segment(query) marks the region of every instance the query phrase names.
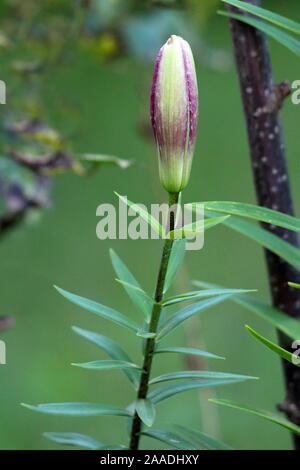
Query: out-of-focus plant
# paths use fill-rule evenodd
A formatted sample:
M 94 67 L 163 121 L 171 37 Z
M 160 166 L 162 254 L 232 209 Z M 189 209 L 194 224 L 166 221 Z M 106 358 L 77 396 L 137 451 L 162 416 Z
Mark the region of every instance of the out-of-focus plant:
M 78 125 L 73 121 L 79 113 L 73 110 L 63 121 L 69 123 L 68 128 L 57 131 L 49 122 L 47 106 L 44 100 L 44 88 L 47 75 L 53 68 L 63 65 L 76 50 L 82 37 L 87 12 L 91 6 L 91 1 L 77 0 L 72 3 L 60 0 L 52 1 L 31 1 L 7 0 L 5 4 L 0 33 L 0 45 L 3 57 L 2 78 L 7 84 L 7 103 L 1 117 L 1 124 L 4 134 L 3 145 L 0 158 L 0 194 L 2 198 L 2 205 L 0 215 L 0 237 L 25 219 L 32 220 L 32 215 L 51 204 L 51 194 L 52 180 L 55 175 L 73 171 L 80 175 L 88 175 L 93 171 L 106 164 L 114 164 L 121 168 L 127 168 L 132 163 L 127 160 L 105 155 L 77 155 L 72 151 L 70 134 L 74 133 L 74 127 Z M 67 111 L 68 103 L 60 108 L 64 118 Z
M 178 426 L 173 429 L 153 429 L 157 405 L 168 398 L 185 391 L 236 383 L 253 377 L 228 373 L 203 370 L 186 370 L 167 373 L 158 377 L 151 378 L 153 362 L 159 354 L 175 353 L 220 359 L 220 356 L 200 350 L 181 347 L 162 347 L 161 341 L 186 321 L 195 315 L 221 303 L 236 294 L 243 294 L 248 291 L 237 289 L 211 289 L 194 291 L 167 298 L 166 293 L 170 287 L 184 257 L 186 238 L 223 221 L 225 217 L 209 218 L 200 229 L 198 223 L 183 226 L 178 215 L 178 202 L 180 194 L 188 182 L 197 130 L 198 110 L 198 92 L 193 57 L 188 43 L 179 37 L 172 36 L 160 50 L 155 66 L 151 97 L 151 118 L 159 153 L 160 181 L 169 194 L 168 222 L 166 227 L 144 210 L 121 196 L 121 200 L 138 213 L 164 241 L 163 249 L 154 296 L 148 295 L 115 252 L 111 250 L 111 260 L 119 282 L 144 316 L 139 324 L 129 316 L 96 302 L 57 288 L 62 295 L 75 304 L 129 330 L 142 344 L 142 357 L 135 363 L 119 344 L 98 333 L 74 327 L 74 331 L 106 352 L 113 360 L 99 360 L 74 365 L 81 368 L 98 371 L 119 369 L 123 371 L 133 386 L 135 392 L 134 401 L 125 408 L 97 403 L 52 403 L 35 406 L 24 405 L 33 410 L 52 415 L 75 416 L 122 416 L 128 418 L 129 443 L 122 445 L 114 443 L 110 445 L 97 441 L 91 437 L 75 433 L 46 433 L 45 437 L 60 444 L 80 446 L 92 449 L 139 449 L 141 436 L 147 436 L 160 441 L 175 449 L 229 449 L 226 445 L 200 432 Z M 172 314 L 167 314 L 170 306 L 188 302 L 187 306 Z M 161 386 L 162 382 L 173 382 Z
M 251 14 L 246 16 L 238 13 L 220 11 L 219 13 L 225 16 L 228 16 L 246 23 L 258 29 L 277 41 L 297 55 L 300 56 L 300 41 L 290 34 L 299 35 L 300 33 L 300 23 L 294 20 L 290 19 L 266 9 L 238 0 L 222 0 L 223 2 L 238 8 L 239 9 Z M 289 34 L 285 32 L 289 30 Z

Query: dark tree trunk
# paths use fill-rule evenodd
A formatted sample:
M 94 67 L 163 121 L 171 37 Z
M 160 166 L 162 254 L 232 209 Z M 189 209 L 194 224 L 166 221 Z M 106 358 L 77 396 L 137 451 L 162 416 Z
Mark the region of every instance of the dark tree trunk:
M 245 23 L 231 19 L 230 25 L 247 127 L 254 179 L 258 204 L 293 216 L 293 208 L 285 157 L 285 150 L 279 113 L 280 108 L 284 99 L 289 93 L 288 83 L 283 83 L 279 85 L 274 85 L 268 47 L 265 35 Z M 265 252 L 272 298 L 274 307 L 283 311 L 288 315 L 295 318 L 300 318 L 300 290 L 289 288 L 286 282 L 291 281 L 300 283 L 300 275 L 293 267 L 273 253 L 267 250 Z M 283 367 L 285 379 L 286 394 L 285 401 L 278 406 L 294 424 L 300 425 L 300 369 L 287 361 L 283 361 Z M 266 229 L 293 245 L 298 247 L 297 233 L 267 224 L 262 224 Z M 291 340 L 278 332 L 281 345 L 287 349 L 291 350 Z M 300 436 L 293 435 L 296 449 L 300 450 Z M 260 0 L 244 0 L 254 5 L 260 5 Z M 230 12 L 237 12 L 237 8 L 226 6 Z

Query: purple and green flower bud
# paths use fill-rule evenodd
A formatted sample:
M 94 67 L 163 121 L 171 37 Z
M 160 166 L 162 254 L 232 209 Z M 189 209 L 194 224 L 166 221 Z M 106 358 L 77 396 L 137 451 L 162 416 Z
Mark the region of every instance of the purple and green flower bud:
M 169 193 L 177 193 L 184 189 L 188 182 L 190 173 L 197 132 L 198 116 L 198 93 L 196 73 L 192 52 L 188 43 L 180 37 L 172 35 L 160 50 L 155 65 L 151 94 L 151 119 L 159 155 L 159 171 L 161 183 Z

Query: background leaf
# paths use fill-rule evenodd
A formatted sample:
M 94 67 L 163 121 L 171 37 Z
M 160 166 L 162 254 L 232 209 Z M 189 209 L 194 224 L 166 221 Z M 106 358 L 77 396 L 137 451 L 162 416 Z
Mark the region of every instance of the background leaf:
M 237 303 L 265 320 L 276 328 L 280 330 L 290 337 L 294 339 L 300 338 L 300 322 L 295 319 L 290 317 L 284 313 L 251 297 L 244 295 L 241 296 L 237 295 L 238 296 L 233 296 L 229 299 Z M 221 287 L 216 285 L 201 281 L 193 281 L 193 284 L 199 287 L 209 288 L 208 287 L 214 288 Z
M 275 13 L 269 10 L 267 10 L 258 6 L 236 0 L 222 0 L 223 2 L 237 7 L 243 10 L 251 13 L 276 25 L 298 34 L 300 34 L 300 24 L 292 20 Z
M 230 17 L 248 24 L 268 35 L 277 41 L 290 50 L 298 56 L 300 56 L 300 42 L 293 37 L 280 30 L 280 29 L 269 24 L 259 19 L 253 18 L 248 16 L 237 14 L 224 12 L 220 12 L 220 14 L 224 16 Z
M 134 164 L 133 160 L 122 159 L 114 156 L 109 155 L 97 154 L 93 154 L 87 153 L 82 155 L 81 154 L 80 160 L 84 162 L 93 163 L 91 164 L 99 166 L 106 165 L 114 165 L 122 169 L 126 169 L 133 165 Z
M 248 405 L 241 404 L 233 401 L 222 399 L 210 399 L 209 401 L 218 405 L 222 405 L 252 414 L 279 425 L 293 432 L 298 435 L 300 435 L 300 428 L 289 421 L 283 418 L 279 415 L 274 414 L 267 411 L 255 409 Z
M 268 348 L 284 359 L 293 364 L 296 366 L 300 367 L 300 361 L 299 363 L 293 362 L 293 355 L 288 351 L 274 343 L 269 340 L 258 333 L 253 329 L 250 327 L 246 325 L 245 327 L 249 333 L 253 336 Z
M 288 243 L 272 233 L 256 225 L 232 216 L 231 218 L 223 222 L 225 226 L 227 226 L 232 229 L 251 239 L 279 256 L 295 267 L 299 270 L 300 268 L 300 250 Z

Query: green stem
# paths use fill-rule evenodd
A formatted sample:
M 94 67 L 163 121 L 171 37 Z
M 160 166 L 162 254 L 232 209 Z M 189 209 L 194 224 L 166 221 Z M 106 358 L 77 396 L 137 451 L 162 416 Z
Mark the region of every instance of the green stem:
M 158 325 L 162 308 L 160 303 L 163 299 L 165 279 L 174 240 L 166 239 L 164 244 L 162 256 L 159 270 L 154 298 L 155 302 L 152 310 L 149 327 L 149 332 L 153 333 L 157 332 Z M 153 338 L 148 338 L 146 342 L 144 356 L 143 367 L 136 399 L 145 399 L 147 396 L 153 358 L 153 354 L 155 347 L 155 337 Z M 140 433 L 142 428 L 142 423 L 140 418 L 136 411 L 133 418 L 129 450 L 139 450 Z M 175 215 L 174 211 L 169 211 L 169 231 L 173 230 L 175 227 Z M 169 194 L 169 208 L 178 203 L 179 193 L 174 194 Z

